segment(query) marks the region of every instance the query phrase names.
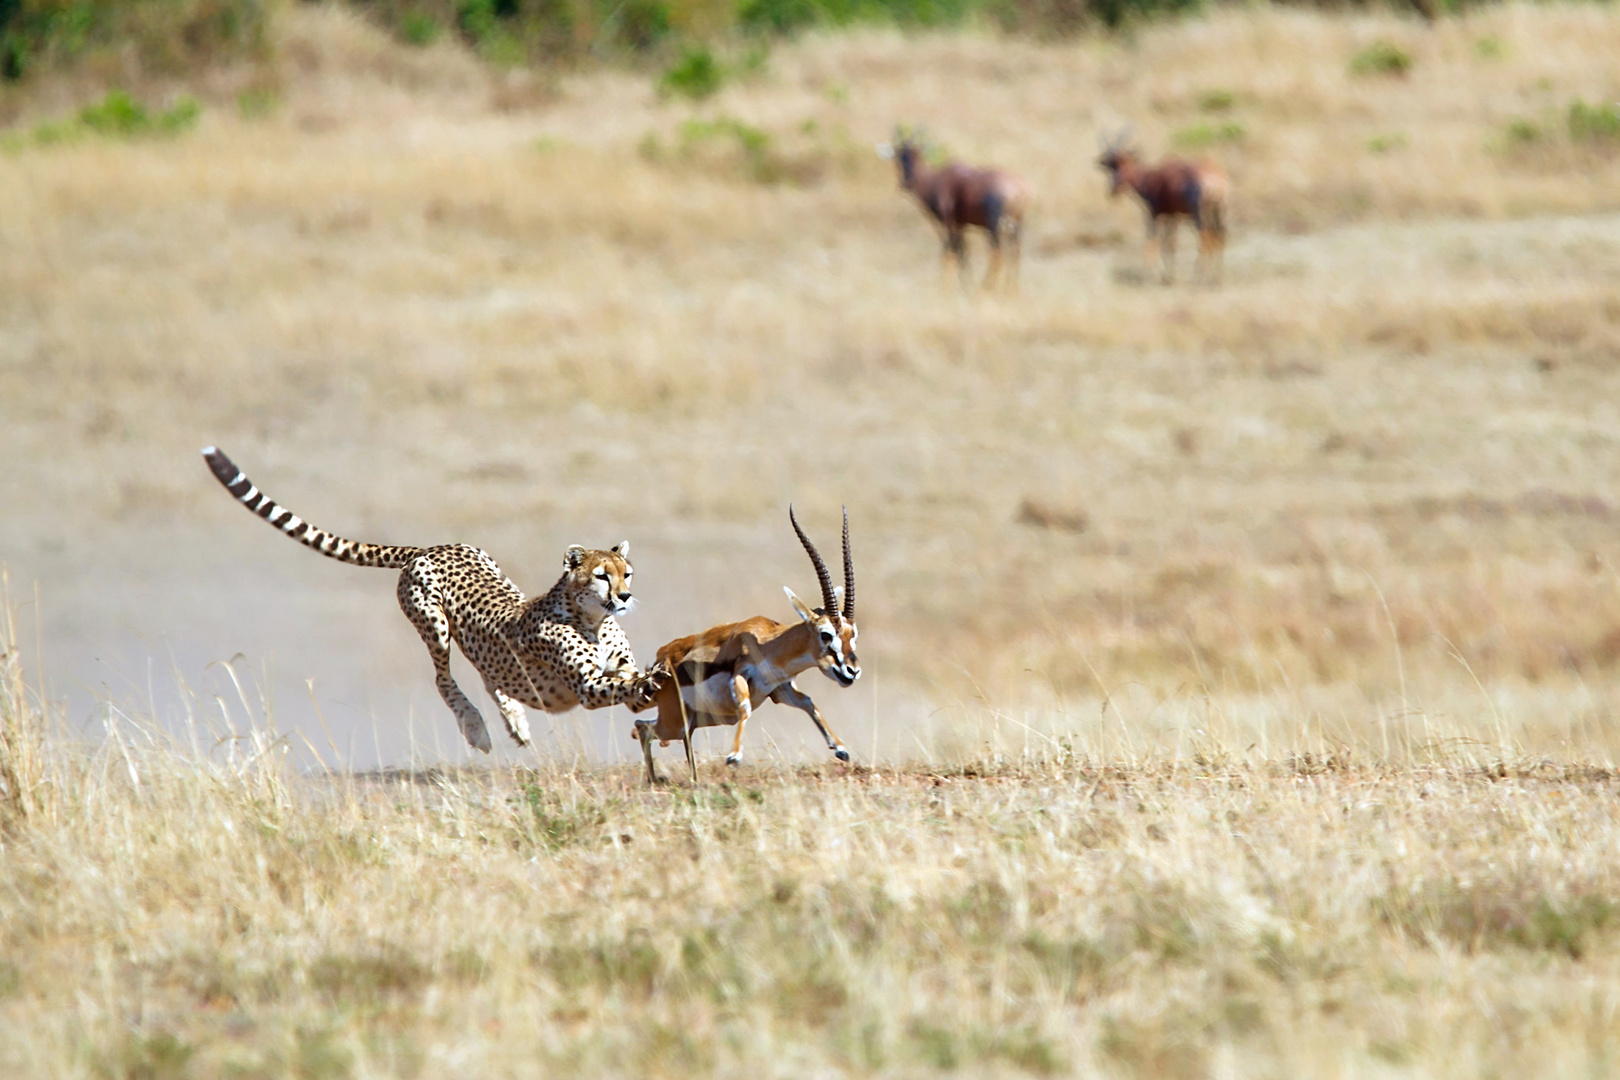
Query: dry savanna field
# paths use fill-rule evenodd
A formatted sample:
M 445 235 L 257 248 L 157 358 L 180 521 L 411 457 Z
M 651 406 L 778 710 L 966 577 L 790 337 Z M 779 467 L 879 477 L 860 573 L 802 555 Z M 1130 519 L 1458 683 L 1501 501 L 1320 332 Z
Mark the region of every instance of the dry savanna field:
M 179 84 L 120 71 L 116 58 L 0 94 L 0 558 L 9 572 L 0 685 L 0 1074 L 48 1077 L 650 1076 L 1595 1077 L 1620 1072 L 1620 123 L 1620 13 L 1611 4 L 1502 4 L 1439 20 L 1245 8 L 1060 42 L 868 29 L 781 42 L 701 104 L 661 95 L 646 69 L 497 72 L 450 43 L 408 49 L 335 7 L 280 9 L 268 57 Z M 847 504 L 860 586 L 862 683 L 803 680 L 857 757 L 832 763 L 797 712 L 763 709 L 737 771 L 700 739 L 701 783 L 644 788 L 621 709 L 539 721 L 537 750 L 466 754 L 387 576 L 321 561 L 250 520 L 205 473 L 195 449 L 216 441 L 299 515 L 365 541 L 479 543 L 531 594 L 549 586 L 564 544 L 632 541 L 640 608 L 625 625 L 639 654 L 714 621 L 788 612 L 778 586 L 815 591 L 784 514 L 791 500 L 826 551 Z M 924 124 L 943 151 L 1019 171 L 1038 192 L 1017 296 L 941 287 L 937 241 L 872 147 L 898 122 Z M 1106 198 L 1096 138 L 1128 121 L 1145 151 L 1213 155 L 1234 183 L 1225 281 L 1201 286 L 1159 284 L 1144 266 L 1138 209 Z M 172 137 L 62 137 L 79 107 L 120 83 L 155 109 L 195 94 L 197 125 Z

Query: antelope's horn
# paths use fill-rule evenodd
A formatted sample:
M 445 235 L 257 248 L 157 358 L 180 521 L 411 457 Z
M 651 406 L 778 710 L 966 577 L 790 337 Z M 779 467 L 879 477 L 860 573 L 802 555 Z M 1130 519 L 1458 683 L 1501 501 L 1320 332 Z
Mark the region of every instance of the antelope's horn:
M 830 615 L 838 613 L 835 595 L 827 567 L 813 544 L 806 535 L 796 520 L 793 509 L 790 503 L 790 520 L 794 529 L 812 562 L 817 574 L 822 593 L 824 611 Z
M 847 506 L 843 510 L 843 522 L 842 541 L 845 582 L 843 616 L 846 621 L 854 622 L 854 607 L 855 587 L 853 566 L 849 542 L 849 531 Z

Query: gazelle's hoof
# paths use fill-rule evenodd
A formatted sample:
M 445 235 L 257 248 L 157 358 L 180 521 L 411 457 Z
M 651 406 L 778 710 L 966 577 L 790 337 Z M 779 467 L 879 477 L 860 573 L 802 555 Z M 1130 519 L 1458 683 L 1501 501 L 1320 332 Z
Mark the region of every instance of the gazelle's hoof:
M 725 759 L 725 763 L 729 766 L 736 766 L 740 764 L 742 760 L 742 756 L 739 754 L 728 754 Z
M 846 762 L 850 761 L 850 755 L 846 748 L 839 747 L 834 750 L 834 755 L 839 761 Z

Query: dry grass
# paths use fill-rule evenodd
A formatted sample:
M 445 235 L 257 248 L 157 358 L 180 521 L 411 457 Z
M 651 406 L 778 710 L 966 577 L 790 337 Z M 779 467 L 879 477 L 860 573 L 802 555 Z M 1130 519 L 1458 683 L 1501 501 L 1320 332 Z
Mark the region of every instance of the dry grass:
M 296 779 L 286 773 L 286 743 L 233 704 L 230 725 L 195 723 L 191 749 L 177 749 L 149 722 L 111 713 L 99 748 L 53 739 L 20 670 L 12 635 L 0 689 L 0 1066 L 9 1076 L 176 1077 L 863 1075 L 1105 1076 L 1109 1077 L 1603 1075 L 1620 1050 L 1620 861 L 1619 778 L 1610 770 L 1456 754 L 1438 763 L 1337 753 L 1266 757 L 1222 752 L 1126 759 L 1084 736 L 1022 755 L 975 757 L 946 767 L 804 768 L 649 792 L 634 767 L 403 771 Z

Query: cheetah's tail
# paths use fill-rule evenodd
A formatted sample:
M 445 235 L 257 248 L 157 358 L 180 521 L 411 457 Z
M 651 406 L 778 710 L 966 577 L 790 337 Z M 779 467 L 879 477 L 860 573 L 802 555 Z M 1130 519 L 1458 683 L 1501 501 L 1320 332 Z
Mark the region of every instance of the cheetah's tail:
M 242 504 L 293 539 L 328 556 L 353 565 L 383 568 L 403 568 L 421 552 L 422 548 L 367 543 L 344 539 L 307 523 L 260 491 L 242 471 L 218 448 L 210 446 L 203 449 L 202 453 L 214 476 Z

